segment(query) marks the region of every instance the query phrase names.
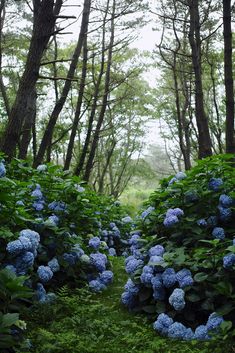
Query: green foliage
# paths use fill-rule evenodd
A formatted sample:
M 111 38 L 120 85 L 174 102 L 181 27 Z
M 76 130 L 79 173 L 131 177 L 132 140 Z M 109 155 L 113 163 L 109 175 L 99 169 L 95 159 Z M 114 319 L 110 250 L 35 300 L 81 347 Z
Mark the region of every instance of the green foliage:
M 235 278 L 234 265 L 228 268 L 224 264 L 224 257 L 229 254 L 235 254 L 233 240 L 235 236 L 234 202 L 228 207 L 222 207 L 219 199 L 222 194 L 229 196 L 234 200 L 235 178 L 234 162 L 231 155 L 221 155 L 199 161 L 197 165 L 188 172 L 186 178 L 169 184 L 170 178 L 162 180 L 161 188 L 150 196 L 149 204 L 156 208 L 150 215 L 139 222 L 139 228 L 144 229 L 142 238 L 145 242 L 141 250 L 145 264 L 149 261 L 148 249 L 159 243 L 165 247 L 164 259 L 160 272 L 169 267 L 177 271 L 185 268 L 191 271 L 194 284 L 184 287 L 186 305 L 183 310 L 177 311 L 173 309 L 168 300 L 174 288 L 180 287 L 177 281 L 173 287 L 165 288 L 165 299 L 157 301 L 153 299 L 153 289 L 142 284 L 140 278 L 143 269 L 138 269 L 132 277 L 135 282 L 141 286 L 135 309 L 156 313 L 152 317 L 163 312 L 169 314 L 174 320 L 194 329 L 199 325 L 205 325 L 209 315 L 213 312 L 223 315 L 224 319 L 232 323 L 233 330 L 229 334 L 234 335 L 235 319 Z M 176 224 L 171 226 L 164 226 L 164 220 L 168 209 L 180 208 L 184 213 Z M 223 228 L 225 235 L 224 239 L 213 239 L 213 231 L 216 227 Z M 208 186 L 212 178 L 221 178 L 223 182 L 215 191 Z M 221 211 L 229 211 L 229 217 L 223 218 Z M 197 224 L 200 219 L 205 219 L 205 226 Z M 210 220 L 212 216 L 215 223 Z

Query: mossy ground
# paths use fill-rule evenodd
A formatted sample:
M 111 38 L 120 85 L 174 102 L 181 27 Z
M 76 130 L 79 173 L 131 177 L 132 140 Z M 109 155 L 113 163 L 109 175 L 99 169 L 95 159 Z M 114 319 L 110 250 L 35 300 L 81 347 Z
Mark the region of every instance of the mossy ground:
M 120 298 L 127 276 L 124 270 L 123 258 L 113 258 L 112 262 L 115 279 L 113 283 L 107 290 L 100 294 L 92 294 L 86 289 L 80 289 L 76 290 L 71 294 L 68 290 L 64 289 L 60 290 L 59 297 L 57 304 L 48 306 L 42 305 L 38 306 L 26 313 L 28 323 L 28 337 L 31 339 L 33 346 L 30 352 L 39 353 L 130 353 L 221 353 L 223 352 L 230 353 L 235 352 L 235 345 L 224 342 L 181 342 L 171 340 L 158 336 L 152 328 L 152 324 L 147 320 L 145 316 L 128 312 L 120 303 Z

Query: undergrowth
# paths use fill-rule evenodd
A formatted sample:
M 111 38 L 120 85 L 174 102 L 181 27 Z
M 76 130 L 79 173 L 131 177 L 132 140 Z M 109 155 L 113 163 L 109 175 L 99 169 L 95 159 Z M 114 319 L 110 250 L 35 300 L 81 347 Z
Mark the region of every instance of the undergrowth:
M 29 352 L 40 353 L 113 353 L 220 353 L 225 351 L 226 346 L 226 353 L 233 353 L 235 350 L 229 342 L 222 341 L 202 342 L 184 342 L 176 341 L 164 338 L 157 335 L 152 328 L 150 322 L 147 318 L 140 314 L 130 313 L 120 306 L 120 296 L 123 290 L 123 286 L 126 281 L 127 277 L 124 271 L 123 258 L 113 258 L 112 263 L 115 276 L 114 282 L 107 290 L 100 294 L 92 294 L 85 288 L 76 290 L 72 293 L 64 286 L 58 293 L 58 298 L 56 304 L 52 305 L 38 305 L 25 311 L 24 315 L 28 322 L 28 336 L 32 344 L 31 349 L 20 350 L 18 353 L 27 353 Z

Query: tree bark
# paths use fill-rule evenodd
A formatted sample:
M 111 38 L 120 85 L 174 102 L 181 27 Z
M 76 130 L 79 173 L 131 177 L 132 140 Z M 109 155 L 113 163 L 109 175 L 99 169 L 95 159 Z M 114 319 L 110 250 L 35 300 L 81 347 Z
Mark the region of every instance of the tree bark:
M 27 111 L 30 104 L 30 100 L 31 92 L 34 91 L 39 74 L 41 59 L 46 48 L 49 40 L 54 30 L 56 19 L 56 15 L 58 15 L 62 5 L 62 0 L 57 1 L 51 0 L 33 0 L 34 10 L 34 19 L 32 35 L 24 72 L 20 80 L 17 95 L 10 114 L 8 123 L 4 134 L 1 148 L 10 160 L 15 154 L 17 145 L 19 141 L 24 120 L 27 116 Z
M 90 175 L 92 170 L 94 158 L 98 143 L 101 127 L 103 123 L 107 106 L 108 97 L 110 88 L 110 75 L 112 63 L 113 48 L 114 42 L 114 23 L 116 4 L 116 0 L 113 0 L 111 24 L 111 32 L 109 46 L 107 64 L 106 72 L 105 77 L 104 93 L 102 101 L 102 105 L 98 119 L 93 138 L 90 151 L 87 162 L 84 175 L 84 179 L 85 181 L 89 181 Z
M 68 170 L 70 167 L 70 163 L 71 163 L 74 144 L 75 139 L 80 118 L 84 92 L 87 70 L 88 51 L 87 48 L 87 35 L 84 39 L 83 48 L 83 62 L 81 79 L 80 84 L 79 91 L 76 108 L 73 124 L 71 132 L 68 146 L 65 160 L 64 169 L 64 170 Z
M 234 92 L 233 79 L 232 56 L 232 41 L 231 18 L 231 0 L 223 0 L 223 19 L 224 41 L 224 71 L 225 83 L 226 105 L 226 153 L 235 153 L 235 146 L 234 125 Z
M 76 47 L 73 56 L 68 72 L 66 81 L 63 88 L 62 93 L 51 114 L 38 151 L 37 156 L 33 164 L 35 168 L 38 165 L 43 162 L 44 155 L 52 139 L 53 133 L 56 123 L 66 101 L 74 76 L 77 66 L 78 60 L 80 56 L 84 39 L 88 29 L 89 18 L 91 5 L 91 0 L 84 0 L 82 21 L 79 35 Z
M 209 131 L 208 120 L 205 112 L 204 105 L 203 89 L 202 85 L 201 62 L 201 46 L 200 29 L 198 0 L 189 0 L 190 17 L 190 21 L 189 40 L 191 48 L 192 54 L 192 60 L 194 72 L 195 82 L 195 115 L 197 124 L 198 132 L 198 137 L 199 151 L 198 155 L 199 159 L 212 155 L 212 151 L 211 147 L 212 145 Z

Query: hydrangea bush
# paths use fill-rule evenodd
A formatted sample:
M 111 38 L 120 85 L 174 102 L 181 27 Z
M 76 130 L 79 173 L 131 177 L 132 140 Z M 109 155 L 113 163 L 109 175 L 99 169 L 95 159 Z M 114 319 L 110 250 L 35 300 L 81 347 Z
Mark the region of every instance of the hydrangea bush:
M 157 332 L 170 338 L 206 340 L 221 332 L 225 327 L 230 329 L 235 327 L 235 193 L 235 170 L 231 160 L 231 156 L 225 155 L 205 159 L 187 173 L 178 173 L 175 177 L 162 180 L 160 189 L 151 195 L 147 208 L 140 216 L 138 226 L 142 235 L 132 240 L 137 249 L 126 260 L 126 272 L 130 275 L 122 296 L 122 303 L 131 310 L 138 311 L 144 311 L 150 315 L 154 323 L 153 327 Z

